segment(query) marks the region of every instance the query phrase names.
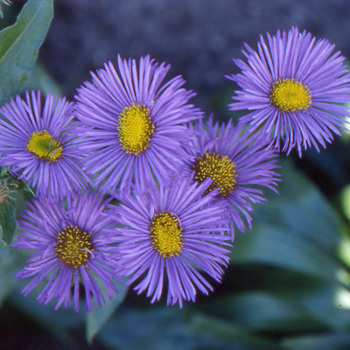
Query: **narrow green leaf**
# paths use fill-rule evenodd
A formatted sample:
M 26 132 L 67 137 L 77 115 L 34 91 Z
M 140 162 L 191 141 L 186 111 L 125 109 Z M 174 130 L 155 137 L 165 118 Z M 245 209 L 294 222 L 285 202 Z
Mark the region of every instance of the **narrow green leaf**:
M 12 96 L 16 95 L 27 79 L 34 65 L 38 55 L 38 52 L 44 40 L 50 25 L 53 15 L 53 0 L 29 0 L 22 10 L 15 24 L 0 31 L 0 106 Z
M 94 311 L 87 313 L 86 332 L 86 337 L 88 342 L 91 343 L 93 339 L 99 332 L 110 318 L 122 302 L 123 301 L 127 291 L 127 287 L 126 287 L 121 284 L 117 284 L 118 294 L 114 295 L 112 300 L 107 299 L 105 304 L 102 308 L 98 307 L 95 302 Z
M 17 226 L 16 215 L 16 204 L 14 203 L 8 203 L 8 204 L 1 207 L 0 210 L 0 225 L 2 229 L 2 241 L 6 243 L 5 244 L 9 245 L 12 243 L 13 237 L 16 231 Z
M 320 334 L 309 336 L 285 339 L 283 342 L 284 349 L 289 350 L 324 350 L 328 349 L 337 350 L 342 350 L 349 349 L 350 339 L 350 333 L 331 333 L 329 334 Z
M 2 227 L 0 222 L 0 248 L 5 247 L 6 247 L 6 244 L 3 240 L 3 235 L 2 231 L 3 233 Z

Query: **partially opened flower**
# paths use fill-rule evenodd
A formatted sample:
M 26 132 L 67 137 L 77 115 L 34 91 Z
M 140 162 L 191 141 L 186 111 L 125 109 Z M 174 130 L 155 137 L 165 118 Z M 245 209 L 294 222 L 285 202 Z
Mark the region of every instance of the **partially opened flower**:
M 230 237 L 223 233 L 228 232 L 227 221 L 224 217 L 224 208 L 219 204 L 210 203 L 215 195 L 215 191 L 206 196 L 202 196 L 211 181 L 209 179 L 199 186 L 190 179 L 176 178 L 166 186 L 154 187 L 144 194 L 129 195 L 121 198 L 122 204 L 117 207 L 113 207 L 109 212 L 112 220 L 126 227 L 117 228 L 119 257 L 121 272 L 129 278 L 127 284 L 138 282 L 134 289 L 140 292 L 147 290 L 147 296 L 152 297 L 151 302 L 159 299 L 167 288 L 167 304 L 178 304 L 182 307 L 184 300 L 194 301 L 198 290 L 206 294 L 213 289 L 203 275 L 209 275 L 213 280 L 220 281 L 223 273 L 223 268 L 228 263 L 229 243 Z
M 267 188 L 275 191 L 279 175 L 275 172 L 277 155 L 273 148 L 266 144 L 266 140 L 258 133 L 252 134 L 244 130 L 243 125 L 234 126 L 231 120 L 226 126 L 223 122 L 221 126 L 217 123 L 213 124 L 213 120 L 211 116 L 206 126 L 201 121 L 196 124 L 197 137 L 188 149 L 189 157 L 185 169 L 185 173 L 200 183 L 209 179 L 213 180 L 207 191 L 209 192 L 215 189 L 219 189 L 216 199 L 222 207 L 226 208 L 227 214 L 232 220 L 232 239 L 234 239 L 234 225 L 241 231 L 245 231 L 245 220 L 251 228 L 252 219 L 250 213 L 253 209 L 253 204 L 265 201 L 262 189 Z
M 241 122 L 250 124 L 253 129 L 261 127 L 264 133 L 270 137 L 277 148 L 288 153 L 296 146 L 301 157 L 302 149 L 313 146 L 319 151 L 319 144 L 326 148 L 326 143 L 332 142 L 334 134 L 340 134 L 339 130 L 345 127 L 345 117 L 349 115 L 349 109 L 341 104 L 350 102 L 350 76 L 347 68 L 344 63 L 345 58 L 338 52 L 333 52 L 334 46 L 324 39 L 316 40 L 311 34 L 305 31 L 301 33 L 294 27 L 286 33 L 278 31 L 275 36 L 267 35 L 267 41 L 261 36 L 257 51 L 252 50 L 247 44 L 245 54 L 247 61 L 239 60 L 233 60 L 240 69 L 241 73 L 227 77 L 237 83 L 242 90 L 236 91 L 233 97 L 234 102 L 229 105 L 231 110 L 241 110 L 245 109 L 250 112 L 241 118 Z
M 117 292 L 114 282 L 117 266 L 115 256 L 115 242 L 113 230 L 110 222 L 102 212 L 106 204 L 103 200 L 103 196 L 97 192 L 89 191 L 85 194 L 75 193 L 67 198 L 66 204 L 62 201 L 50 202 L 45 199 L 37 200 L 27 203 L 27 208 L 19 221 L 20 230 L 17 241 L 12 245 L 16 248 L 33 250 L 26 267 L 14 276 L 20 279 L 27 278 L 32 278 L 22 292 L 25 296 L 40 284 L 46 284 L 37 298 L 37 302 L 46 304 L 51 300 L 57 300 L 56 309 L 63 303 L 66 308 L 70 305 L 72 290 L 75 310 L 79 310 L 80 283 L 85 288 L 86 308 L 89 312 L 93 309 L 92 296 L 100 307 L 105 301 L 100 285 L 104 286 L 108 296 L 112 298 L 113 292 Z
M 87 157 L 85 164 L 86 168 L 95 176 L 95 183 L 104 189 L 113 191 L 119 186 L 120 190 L 128 190 L 133 182 L 143 190 L 148 182 L 163 181 L 167 176 L 168 171 L 176 172 L 186 154 L 181 149 L 182 144 L 188 142 L 191 136 L 190 130 L 182 124 L 200 118 L 202 113 L 187 102 L 194 94 L 182 88 L 184 81 L 179 75 L 162 85 L 164 79 L 169 69 L 164 63 L 159 65 L 148 56 L 141 58 L 138 65 L 135 60 L 123 60 L 118 55 L 118 65 L 117 70 L 110 61 L 105 67 L 92 74 L 92 83 L 86 82 L 78 90 L 76 112 L 76 117 L 81 121 L 81 127 L 78 132 L 83 138 L 81 149 Z
M 72 128 L 71 124 L 73 104 L 66 101 L 66 99 L 48 94 L 42 107 L 40 91 L 36 94 L 27 92 L 25 101 L 18 96 L 2 107 L 0 113 L 6 118 L 0 118 L 0 166 L 9 166 L 9 170 L 17 175 L 19 179 L 23 179 L 36 190 L 36 196 L 51 196 L 55 198 L 62 198 L 72 191 L 86 186 L 87 179 L 82 169 L 81 159 L 74 144 L 74 137 L 71 132 Z

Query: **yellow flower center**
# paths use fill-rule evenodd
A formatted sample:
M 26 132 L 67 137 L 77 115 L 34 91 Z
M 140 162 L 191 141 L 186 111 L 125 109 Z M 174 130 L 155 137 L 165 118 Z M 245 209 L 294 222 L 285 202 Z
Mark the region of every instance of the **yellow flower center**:
M 46 161 L 55 162 L 61 157 L 63 149 L 59 142 L 54 139 L 52 135 L 51 135 L 45 130 L 43 131 L 37 131 L 33 132 L 29 141 L 27 144 L 27 150 L 32 153 L 39 157 L 41 160 Z
M 128 153 L 132 153 L 136 155 L 142 152 L 148 148 L 150 143 L 152 134 L 154 133 L 155 127 L 151 121 L 150 115 L 150 111 L 143 105 L 135 104 L 133 103 L 130 107 L 126 107 L 121 113 L 118 119 L 119 123 L 118 127 L 119 135 L 119 139 L 122 145 L 122 148 Z
M 306 110 L 311 104 L 311 94 L 309 89 L 304 85 L 300 82 L 296 81 L 286 78 L 288 79 L 279 80 L 272 85 L 272 90 L 270 96 L 271 103 L 275 106 L 281 111 L 285 112 L 301 110 Z
M 179 255 L 180 251 L 183 246 L 182 239 L 182 229 L 178 218 L 174 214 L 166 212 L 161 212 L 153 216 L 150 228 L 152 241 L 154 248 L 164 257 L 171 257 L 175 255 Z
M 195 173 L 194 180 L 201 182 L 210 177 L 213 181 L 205 193 L 208 193 L 214 189 L 219 188 L 220 195 L 224 197 L 232 192 L 236 183 L 237 174 L 235 164 L 226 156 L 222 156 L 218 154 L 214 153 L 207 153 L 203 156 L 199 156 L 193 166 Z
M 92 247 L 91 238 L 91 234 L 76 227 L 71 226 L 67 226 L 62 232 L 58 234 L 58 238 L 57 242 L 55 246 L 57 256 L 61 260 L 67 265 L 72 268 L 78 268 L 78 267 L 86 264 L 90 256 L 94 250 Z

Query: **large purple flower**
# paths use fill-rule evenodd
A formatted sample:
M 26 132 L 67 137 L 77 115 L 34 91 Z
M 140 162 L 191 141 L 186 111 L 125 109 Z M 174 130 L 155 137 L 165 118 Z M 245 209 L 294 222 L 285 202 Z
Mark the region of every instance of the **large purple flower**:
M 113 295 L 113 292 L 117 292 L 114 282 L 117 265 L 115 257 L 116 252 L 114 245 L 115 241 L 113 228 L 106 216 L 102 212 L 107 202 L 103 202 L 103 196 L 97 192 L 89 191 L 83 195 L 75 193 L 67 198 L 66 204 L 62 201 L 50 202 L 45 199 L 28 202 L 26 210 L 19 221 L 20 233 L 17 241 L 12 245 L 16 248 L 34 250 L 27 262 L 27 266 L 14 276 L 20 279 L 25 278 L 33 278 L 22 291 L 25 296 L 41 283 L 46 284 L 37 298 L 37 302 L 46 304 L 53 299 L 57 300 L 56 309 L 63 303 L 66 308 L 70 305 L 72 288 L 75 310 L 79 310 L 79 286 L 81 282 L 85 288 L 86 308 L 89 312 L 93 309 L 92 296 L 100 307 L 106 301 L 96 280 L 101 280 L 110 299 Z
M 209 185 L 210 179 L 198 186 L 192 179 L 176 177 L 169 184 L 151 188 L 145 194 L 125 195 L 120 198 L 122 204 L 117 207 L 111 207 L 109 214 L 113 221 L 126 226 L 117 228 L 119 257 L 121 273 L 129 277 L 127 284 L 139 281 L 135 288 L 140 293 L 147 289 L 147 296 L 152 297 L 151 302 L 159 300 L 165 288 L 167 288 L 167 303 L 183 305 L 183 300 L 195 301 L 197 289 L 206 294 L 213 289 L 203 276 L 203 272 L 219 282 L 223 273 L 223 267 L 229 262 L 228 249 L 230 237 L 224 233 L 229 231 L 224 209 L 220 204 L 211 203 L 217 191 L 206 196 L 202 195 Z
M 87 156 L 85 166 L 95 177 L 95 183 L 104 189 L 113 191 L 119 186 L 120 190 L 128 190 L 133 182 L 143 190 L 149 182 L 162 181 L 167 177 L 167 171 L 176 171 L 186 155 L 182 150 L 182 143 L 188 143 L 191 137 L 190 130 L 182 124 L 200 118 L 202 113 L 187 102 L 194 94 L 182 88 L 184 81 L 179 75 L 162 85 L 164 79 L 170 67 L 163 64 L 159 65 L 148 56 L 141 58 L 138 65 L 135 60 L 122 60 L 119 55 L 117 71 L 112 63 L 108 62 L 105 67 L 92 74 L 92 83 L 86 82 L 78 90 L 76 110 L 76 117 L 81 121 L 81 127 L 78 131 L 83 138 L 81 149 Z
M 245 54 L 247 62 L 238 59 L 233 61 L 241 69 L 241 73 L 228 77 L 239 85 L 242 90 L 236 91 L 233 97 L 234 102 L 229 105 L 231 110 L 240 110 L 245 109 L 250 112 L 240 119 L 244 123 L 250 123 L 253 129 L 261 127 L 264 133 L 270 136 L 275 146 L 280 150 L 284 142 L 282 151 L 290 152 L 296 146 L 301 158 L 302 148 L 314 146 L 319 152 L 319 144 L 326 148 L 326 142 L 332 142 L 334 133 L 340 135 L 339 129 L 344 128 L 345 117 L 349 115 L 349 108 L 340 104 L 350 102 L 350 76 L 347 68 L 344 64 L 345 59 L 338 51 L 333 54 L 334 46 L 324 39 L 317 40 L 308 32 L 299 33 L 298 29 L 293 27 L 288 33 L 278 31 L 275 36 L 267 35 L 267 41 L 261 36 L 257 51 L 252 50 L 247 44 Z
M 27 92 L 25 101 L 18 96 L 2 107 L 0 113 L 6 118 L 0 118 L 0 165 L 9 167 L 10 172 L 14 173 L 25 180 L 31 187 L 35 188 L 37 196 L 52 196 L 56 198 L 62 198 L 72 191 L 86 186 L 86 176 L 82 170 L 81 159 L 74 144 L 74 137 L 71 132 L 71 125 L 73 104 L 55 96 L 48 94 L 42 109 L 40 91 L 36 94 Z
M 279 175 L 275 172 L 277 155 L 273 147 L 266 144 L 266 139 L 262 138 L 260 133 L 252 134 L 244 129 L 242 124 L 234 126 L 231 120 L 225 125 L 214 124 L 211 116 L 205 127 L 201 121 L 195 124 L 195 128 L 197 136 L 195 140 L 188 149 L 189 157 L 185 169 L 185 174 L 192 177 L 198 182 L 202 182 L 209 178 L 213 180 L 207 192 L 219 188 L 217 199 L 221 206 L 226 208 L 227 214 L 232 220 L 232 239 L 234 239 L 234 225 L 243 232 L 245 228 L 244 217 L 250 228 L 252 219 L 250 213 L 253 209 L 253 204 L 265 201 L 262 189 L 267 188 L 275 190 Z

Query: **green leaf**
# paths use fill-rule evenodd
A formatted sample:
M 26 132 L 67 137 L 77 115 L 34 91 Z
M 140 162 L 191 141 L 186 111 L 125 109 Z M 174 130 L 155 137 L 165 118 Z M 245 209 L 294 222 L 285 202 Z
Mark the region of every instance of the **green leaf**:
M 336 212 L 319 190 L 288 161 L 282 163 L 282 182 L 279 189 L 280 195 L 271 195 L 267 203 L 257 206 L 253 218 L 253 230 L 244 234 L 237 234 L 231 258 L 233 263 L 252 263 L 269 264 L 294 270 L 327 279 L 334 278 L 335 270 L 339 267 L 337 255 L 341 236 L 340 231 L 341 220 Z
M 289 350 L 331 350 L 344 350 L 349 349 L 350 339 L 350 333 L 341 333 L 339 334 L 333 334 L 317 335 L 300 337 L 287 339 L 283 340 L 284 349 Z
M 23 87 L 26 90 L 38 90 L 40 89 L 44 96 L 49 93 L 60 96 L 62 95 L 62 91 L 59 86 L 50 75 L 47 71 L 41 64 L 37 63 L 34 67 L 27 81 Z
M 214 302 L 208 306 L 208 309 L 231 321 L 238 326 L 252 332 L 267 332 L 272 331 L 276 333 L 315 331 L 322 329 L 327 329 L 326 320 L 316 318 L 295 298 L 282 297 L 281 295 L 275 295 L 265 292 L 257 291 L 255 292 L 246 292 L 231 296 L 224 297 Z
M 29 200 L 35 197 L 30 187 L 27 184 L 21 181 L 16 180 L 4 173 L 3 174 L 3 180 L 6 185 L 8 193 L 8 197 L 4 203 L 0 204 L 0 246 L 7 246 L 11 244 L 14 237 L 17 231 L 17 214 L 24 210 L 25 204 L 25 200 Z
M 3 302 L 8 296 L 11 292 L 16 284 L 18 284 L 18 280 L 13 277 L 14 273 L 20 270 L 24 263 L 23 255 L 18 252 L 18 251 L 11 248 L 2 248 L 0 251 L 0 287 L 1 285 L 0 292 L 0 307 Z
M 253 216 L 253 229 L 243 234 L 237 234 L 231 256 L 230 270 L 247 268 L 251 269 L 251 281 L 244 276 L 246 282 L 251 283 L 248 288 L 255 288 L 258 294 L 234 294 L 211 306 L 233 321 L 243 327 L 251 327 L 255 331 L 271 331 L 283 333 L 289 329 L 296 332 L 306 330 L 318 331 L 320 327 L 327 330 L 334 329 L 339 330 L 340 324 L 339 320 L 340 312 L 335 306 L 334 298 L 340 286 L 338 272 L 343 266 L 339 257 L 339 248 L 342 236 L 341 232 L 342 222 L 338 213 L 313 183 L 308 180 L 288 159 L 282 162 L 282 182 L 279 188 L 280 195 L 270 194 L 267 203 L 257 206 Z M 240 286 L 240 293 L 248 290 Z M 238 280 L 243 278 L 237 275 Z M 254 278 L 256 283 L 253 287 Z
M 27 79 L 34 65 L 38 55 L 39 50 L 44 40 L 53 17 L 53 0 L 29 0 L 22 10 L 15 24 L 2 30 L 0 34 L 0 106 L 12 96 L 16 95 Z
M 11 202 L 0 207 L 0 224 L 2 236 L 2 240 L 6 245 L 10 245 L 12 242 L 14 235 L 16 232 L 17 227 L 16 214 L 16 203 L 12 202 Z
M 87 312 L 86 329 L 86 337 L 88 342 L 92 343 L 93 338 L 97 335 L 119 306 L 123 301 L 125 297 L 128 288 L 118 282 L 117 288 L 119 293 L 113 296 L 112 300 L 107 299 L 105 304 L 101 309 L 94 301 L 94 310 L 88 313 Z
M 123 349 L 134 350 L 138 349 L 149 350 L 166 350 L 177 349 L 186 350 L 209 349 L 218 349 L 227 350 L 231 349 L 242 350 L 281 350 L 282 348 L 274 342 L 250 333 L 245 329 L 238 326 L 233 323 L 227 322 L 216 317 L 211 317 L 197 311 L 193 308 L 185 308 L 181 310 L 176 307 L 157 307 L 153 305 L 146 309 L 124 308 L 108 322 L 98 336 L 98 340 L 109 348 L 114 349 Z

